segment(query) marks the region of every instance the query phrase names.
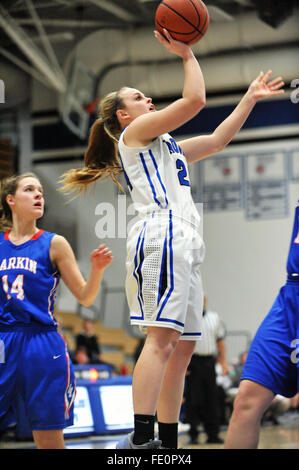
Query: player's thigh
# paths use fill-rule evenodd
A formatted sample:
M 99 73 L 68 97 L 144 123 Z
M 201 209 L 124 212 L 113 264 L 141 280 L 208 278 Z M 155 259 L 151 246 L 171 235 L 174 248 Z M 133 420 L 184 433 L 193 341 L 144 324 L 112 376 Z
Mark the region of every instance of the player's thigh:
M 188 299 L 189 283 L 192 261 L 189 256 L 190 250 L 185 250 L 185 240 L 181 235 L 180 227 L 177 221 L 165 220 L 159 224 L 144 224 L 135 234 L 131 234 L 128 245 L 126 291 L 130 312 L 130 317 L 132 322 L 149 326 L 159 325 L 168 328 L 173 328 L 183 332 Z
M 24 373 L 24 383 L 26 383 L 26 388 L 25 405 L 27 410 L 30 423 L 33 430 L 51 430 L 62 429 L 67 426 L 72 424 L 73 416 L 73 403 L 75 396 L 75 379 L 72 365 L 64 339 L 55 331 L 32 335 L 27 345 L 28 348 L 25 360 L 27 367 Z
M 242 378 L 256 382 L 269 389 L 275 394 L 279 394 L 289 398 L 297 392 L 297 365 L 292 361 L 291 350 L 291 340 L 295 333 L 295 328 L 292 323 L 297 307 L 297 297 L 296 292 L 288 287 L 284 286 L 280 291 L 268 314 L 264 319 L 257 331 L 251 344 L 242 374 Z

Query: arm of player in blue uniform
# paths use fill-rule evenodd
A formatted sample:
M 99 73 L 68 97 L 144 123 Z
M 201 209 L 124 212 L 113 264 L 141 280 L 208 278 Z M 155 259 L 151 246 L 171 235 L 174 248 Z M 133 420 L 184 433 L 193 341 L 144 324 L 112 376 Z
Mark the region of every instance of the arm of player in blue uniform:
M 83 277 L 76 260 L 75 256 L 71 247 L 65 238 L 56 234 L 53 238 L 50 249 L 50 255 L 52 263 L 57 267 L 63 281 L 78 301 L 80 303 L 85 306 L 89 306 L 92 305 L 99 291 L 104 271 L 112 261 L 113 257 L 111 251 L 103 244 L 93 251 L 90 256 L 91 270 L 87 282 Z

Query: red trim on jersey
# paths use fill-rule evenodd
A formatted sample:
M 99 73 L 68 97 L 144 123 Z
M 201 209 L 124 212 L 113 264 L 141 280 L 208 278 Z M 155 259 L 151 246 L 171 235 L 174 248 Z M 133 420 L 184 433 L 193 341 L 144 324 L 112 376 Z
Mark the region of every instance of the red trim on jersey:
M 45 231 L 41 229 L 29 240 L 35 240 Z M 6 231 L 4 236 L 5 240 L 9 240 L 9 235 L 11 231 L 10 229 Z
M 37 240 L 35 239 L 39 238 L 40 235 L 43 235 L 41 234 L 45 231 L 41 229 L 34 235 L 33 236 L 30 240 Z

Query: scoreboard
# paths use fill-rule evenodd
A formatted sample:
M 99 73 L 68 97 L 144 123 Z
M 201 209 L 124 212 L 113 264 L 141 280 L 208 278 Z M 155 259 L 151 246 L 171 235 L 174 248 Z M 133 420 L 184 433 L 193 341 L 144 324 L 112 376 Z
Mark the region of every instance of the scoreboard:
M 94 382 L 86 381 L 78 381 L 76 389 L 77 393 L 74 404 L 74 425 L 64 429 L 64 436 L 87 435 L 99 435 L 113 433 L 123 432 L 132 430 L 134 426 L 134 417 L 132 395 L 132 376 L 119 376 Z

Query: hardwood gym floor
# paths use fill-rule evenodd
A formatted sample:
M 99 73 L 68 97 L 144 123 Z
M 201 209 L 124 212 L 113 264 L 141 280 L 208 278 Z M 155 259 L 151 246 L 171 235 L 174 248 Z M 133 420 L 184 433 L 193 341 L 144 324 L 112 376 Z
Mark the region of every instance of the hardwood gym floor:
M 299 413 L 287 413 L 279 418 L 279 425 L 271 425 L 267 423 L 261 428 L 259 449 L 299 449 Z M 114 449 L 120 435 L 105 435 L 101 436 L 91 436 L 83 438 L 66 439 L 66 445 L 68 449 Z M 206 437 L 204 431 L 199 434 L 199 444 L 193 445 L 188 444 L 188 440 L 187 425 L 182 425 L 179 435 L 179 447 L 186 449 L 204 449 L 215 450 L 224 448 L 224 444 L 205 444 Z M 21 442 L 7 439 L 0 441 L 0 449 L 34 449 L 35 447 L 32 441 Z M 225 439 L 226 429 L 223 429 L 219 436 Z

